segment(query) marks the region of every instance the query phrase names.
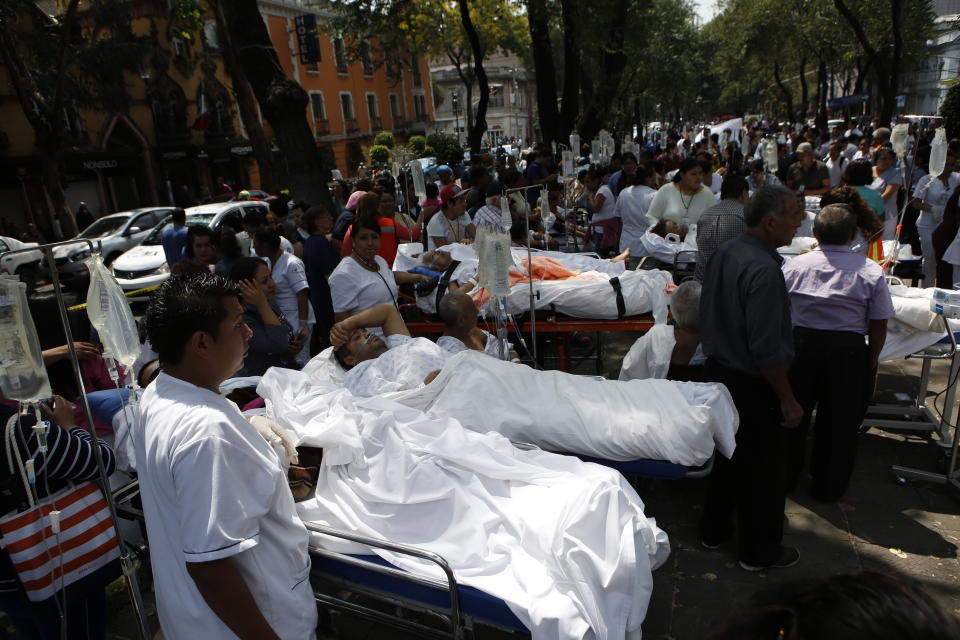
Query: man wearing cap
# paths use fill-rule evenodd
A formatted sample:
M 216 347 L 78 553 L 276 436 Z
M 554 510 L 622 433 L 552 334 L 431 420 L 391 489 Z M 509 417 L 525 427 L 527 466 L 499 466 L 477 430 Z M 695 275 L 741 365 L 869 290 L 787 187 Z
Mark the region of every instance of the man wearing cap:
M 436 182 L 438 188 L 442 190 L 447 186 L 455 183 L 452 169 L 446 165 L 440 165 L 436 170 L 438 178 Z
M 796 191 L 802 191 L 803 195 L 808 196 L 821 195 L 827 193 L 830 189 L 830 178 L 828 170 L 824 163 L 814 158 L 813 147 L 808 141 L 798 145 L 797 150 L 799 159 L 788 167 L 786 174 L 787 186 Z
M 451 243 L 463 243 L 474 240 L 475 234 L 475 227 L 466 211 L 466 191 L 454 189 L 456 185 L 450 184 L 441 189 L 441 196 L 442 206 L 441 211 L 431 217 L 427 225 L 428 249 L 433 250 Z
M 501 205 L 502 186 L 497 182 L 492 182 L 487 187 L 484 193 L 485 199 L 485 205 L 480 208 L 475 214 L 473 219 L 476 227 L 485 226 L 492 227 L 496 230 L 501 232 L 504 230 L 502 218 Z

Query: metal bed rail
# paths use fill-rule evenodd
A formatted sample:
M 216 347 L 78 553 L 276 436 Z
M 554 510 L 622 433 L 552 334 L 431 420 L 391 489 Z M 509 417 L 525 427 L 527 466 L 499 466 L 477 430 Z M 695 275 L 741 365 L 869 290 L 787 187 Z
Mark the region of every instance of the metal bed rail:
M 910 355 L 905 358 L 922 360 L 918 392 L 910 405 L 886 404 L 870 404 L 862 423 L 863 430 L 872 427 L 883 429 L 914 431 L 938 431 L 942 447 L 950 447 L 953 437 L 950 427 L 956 393 L 955 385 L 950 385 L 946 391 L 942 417 L 938 418 L 924 405 L 928 387 L 932 361 L 937 360 L 950 360 L 948 382 L 956 380 L 960 362 L 958 355 L 958 344 L 946 318 L 938 316 L 948 339 L 948 343 L 943 344 L 937 343 Z M 903 284 L 901 279 L 895 276 L 887 276 L 887 283 Z
M 306 528 L 312 532 L 432 562 L 440 568 L 446 577 L 445 581 L 416 575 L 398 568 L 380 565 L 360 558 L 310 545 L 310 552 L 322 557 L 377 573 L 435 589 L 446 590 L 450 601 L 450 611 L 449 622 L 451 630 L 449 634 L 412 621 L 400 619 L 362 605 L 350 602 L 332 595 L 315 593 L 316 600 L 325 605 L 349 611 L 359 616 L 413 632 L 438 637 L 449 637 L 460 640 L 464 637 L 465 619 L 461 608 L 457 582 L 452 570 L 444 558 L 432 552 L 415 547 L 342 531 L 315 522 L 303 521 Z

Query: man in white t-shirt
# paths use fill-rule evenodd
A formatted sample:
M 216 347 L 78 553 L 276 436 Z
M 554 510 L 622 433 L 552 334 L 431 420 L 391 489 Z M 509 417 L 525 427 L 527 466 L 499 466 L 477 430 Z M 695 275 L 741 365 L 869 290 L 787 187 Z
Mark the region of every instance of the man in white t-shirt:
M 476 228 L 466 212 L 468 190 L 461 190 L 457 192 L 450 190 L 445 190 L 441 193 L 442 209 L 433 215 L 427 225 L 428 249 L 433 250 L 448 244 L 464 242 L 475 238 Z
M 331 330 L 330 341 L 334 348 L 337 361 L 347 372 L 344 378 L 344 385 L 353 395 L 366 397 L 391 392 L 409 390 L 432 381 L 443 366 L 446 354 L 437 344 L 425 338 L 412 338 L 398 310 L 393 305 L 382 304 L 356 314 L 334 325 Z M 366 329 L 377 327 L 383 330 L 384 339 Z
M 842 180 L 842 175 L 845 168 L 849 161 L 843 154 L 843 150 L 845 143 L 838 141 L 830 144 L 828 155 L 825 161 L 829 176 L 831 188 L 837 188 L 840 184 Z
M 141 400 L 135 447 L 160 621 L 166 638 L 233 639 L 237 637 L 278 638 L 313 638 L 318 612 L 309 580 L 308 533 L 299 518 L 276 452 L 243 416 L 235 405 L 219 395 L 219 385 L 242 367 L 251 331 L 243 321 L 243 311 L 233 284 L 213 274 L 173 276 L 154 294 L 146 314 L 147 334 L 164 370 L 147 388 Z
M 256 231 L 254 242 L 257 254 L 269 260 L 272 277 L 276 285 L 276 303 L 294 331 L 294 339 L 290 346 L 295 359 L 301 366 L 309 360 L 309 348 L 312 329 L 316 322 L 315 314 L 309 299 L 309 286 L 304 265 L 301 259 L 281 249 L 282 236 L 274 229 L 269 227 L 262 227 Z

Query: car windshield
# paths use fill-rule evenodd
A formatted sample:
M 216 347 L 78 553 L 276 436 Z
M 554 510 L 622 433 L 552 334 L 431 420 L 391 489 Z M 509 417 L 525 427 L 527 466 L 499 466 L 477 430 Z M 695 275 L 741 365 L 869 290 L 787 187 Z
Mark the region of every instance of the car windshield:
M 154 228 L 148 236 L 143 240 L 142 245 L 161 245 L 162 231 L 172 223 L 172 219 L 169 217 Z M 205 224 L 209 225 L 215 215 L 212 214 L 199 214 L 195 215 L 188 215 L 186 218 L 186 226 L 197 224 Z
M 124 224 L 128 221 L 130 216 L 110 216 L 112 217 L 102 218 L 96 221 L 80 233 L 78 237 L 86 239 L 94 239 L 103 238 L 112 235 L 122 228 Z

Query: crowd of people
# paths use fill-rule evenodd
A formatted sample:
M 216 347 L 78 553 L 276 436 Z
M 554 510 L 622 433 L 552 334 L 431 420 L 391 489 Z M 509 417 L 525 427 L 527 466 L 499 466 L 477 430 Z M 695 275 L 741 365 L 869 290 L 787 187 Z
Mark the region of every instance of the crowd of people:
M 793 566 L 800 552 L 782 544 L 786 495 L 805 489 L 820 502 L 838 502 L 852 480 L 858 433 L 893 309 L 881 266 L 883 239 L 916 242 L 928 283 L 952 269 L 958 223 L 958 174 L 952 170 L 959 144 L 951 144 L 946 167 L 938 177 L 922 173 L 930 152 L 928 132 L 913 132 L 906 157 L 897 158 L 889 144 L 890 130 L 875 124 L 865 132 L 855 127 L 745 130 L 742 146 L 705 134 L 696 141 L 673 130 L 599 163 L 584 150 L 576 177 L 564 177 L 557 157 L 544 145 L 524 157 L 476 155 L 462 167 L 439 166 L 419 194 L 410 177 L 385 175 L 331 184 L 335 210 L 285 197 L 272 200 L 267 214 L 250 209 L 237 224 L 187 225 L 184 209 L 177 209 L 161 237 L 171 276 L 153 295 L 144 320 L 146 339 L 133 373 L 144 387 L 135 448 L 160 619 L 167 637 L 313 637 L 317 616 L 310 580 L 306 530 L 297 515 L 287 475 L 262 428 L 253 428 L 235 401 L 221 394 L 221 384 L 234 377 L 261 376 L 272 367 L 299 369 L 321 357 L 340 372 L 357 398 L 431 383 L 451 356 L 467 349 L 520 363 L 518 353 L 478 326 L 475 272 L 463 274 L 449 251 L 473 243 L 484 226 L 504 230 L 507 211 L 511 243 L 517 247 L 590 250 L 631 267 L 662 265 L 662 243 L 693 247 L 697 257 L 694 277 L 671 293 L 672 324 L 641 337 L 624 362 L 624 373 L 724 384 L 740 414 L 734 454 L 716 454 L 700 522 L 700 544 L 713 551 L 735 539 L 739 565 L 749 572 Z M 114 566 L 85 582 L 90 598 L 77 596 L 68 615 L 26 604 L 10 567 L 0 578 L 0 606 L 13 616 L 12 623 L 28 637 L 55 637 L 63 623 L 85 632 L 75 637 L 103 638 L 103 586 L 117 574 Z M 71 403 L 58 396 L 46 414 L 61 429 L 42 459 L 32 422 L 24 422 L 21 445 L 56 482 L 89 478 L 91 437 L 73 426 L 84 419 Z M 400 311 L 402 288 L 414 294 L 449 286 L 436 305 L 445 332 L 436 342 L 412 338 Z M 719 628 L 714 637 L 755 637 L 742 628 L 792 630 L 806 614 L 810 592 L 797 590 L 778 607 Z M 804 206 L 812 196 L 820 201 L 811 229 L 818 249 L 785 262 L 778 252 L 806 221 Z M 110 388 L 98 346 L 76 343 L 92 388 Z M 925 596 L 906 588 L 902 600 L 922 603 L 931 629 L 946 630 L 951 623 Z M 401 246 L 421 242 L 416 269 L 397 269 Z M 65 358 L 63 340 L 58 336 L 43 339 L 50 366 Z M 55 391 L 77 397 L 64 376 L 52 375 Z M 761 143 L 775 139 L 779 161 L 772 167 Z M 55 456 L 89 462 L 49 471 Z M 14 403 L 3 401 L 3 417 L 15 416 Z M 101 440 L 109 466 L 114 465 L 111 449 Z

